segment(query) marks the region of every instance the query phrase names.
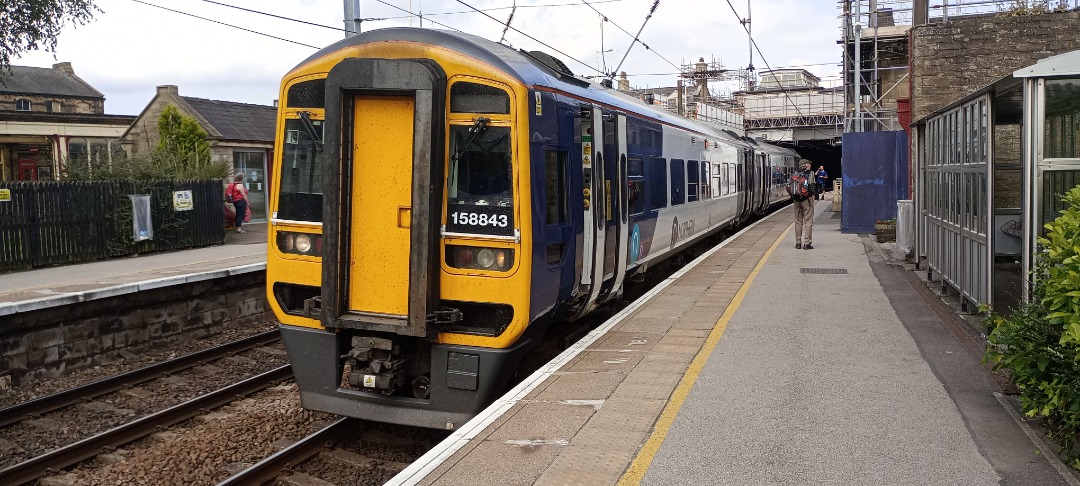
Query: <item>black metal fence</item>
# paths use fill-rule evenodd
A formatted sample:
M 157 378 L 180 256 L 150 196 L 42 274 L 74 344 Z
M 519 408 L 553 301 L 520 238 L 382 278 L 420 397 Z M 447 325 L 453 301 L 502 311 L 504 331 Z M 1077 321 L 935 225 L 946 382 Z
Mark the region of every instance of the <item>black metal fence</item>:
M 159 181 L 4 182 L 0 182 L 0 273 L 44 266 L 70 264 L 138 253 L 163 251 L 223 244 L 225 240 L 223 205 L 223 182 L 219 180 L 167 180 Z M 135 242 L 133 224 L 133 204 L 129 195 L 149 195 L 154 238 Z M 178 210 L 183 204 L 174 207 L 174 192 L 190 191 L 190 210 Z

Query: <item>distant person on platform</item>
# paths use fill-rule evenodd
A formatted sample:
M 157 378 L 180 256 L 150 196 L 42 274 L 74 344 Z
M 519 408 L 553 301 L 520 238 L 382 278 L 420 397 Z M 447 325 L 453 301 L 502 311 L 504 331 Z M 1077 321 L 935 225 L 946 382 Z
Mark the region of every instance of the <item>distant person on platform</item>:
M 234 182 L 226 189 L 226 195 L 230 195 L 235 208 L 235 227 L 237 233 L 247 233 L 241 228 L 247 214 L 248 198 L 248 192 L 244 184 L 244 177 L 243 173 L 237 173 L 234 178 Z
M 817 192 L 815 174 L 813 170 L 811 161 L 803 158 L 800 162 L 801 169 L 794 173 L 787 189 L 793 200 L 796 245 L 796 249 L 813 249 L 812 240 L 812 230 L 814 214 L 813 207 Z
M 827 188 L 826 182 L 829 177 L 823 166 L 819 166 L 819 168 L 815 174 L 816 178 L 817 188 L 817 199 L 824 200 L 824 194 Z

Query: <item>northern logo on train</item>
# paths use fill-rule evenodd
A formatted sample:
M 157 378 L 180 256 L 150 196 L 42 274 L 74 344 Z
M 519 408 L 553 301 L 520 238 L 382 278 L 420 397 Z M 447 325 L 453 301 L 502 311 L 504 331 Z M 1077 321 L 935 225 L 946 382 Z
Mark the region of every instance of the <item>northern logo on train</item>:
M 694 234 L 694 221 L 692 220 L 680 224 L 678 217 L 673 217 L 672 238 L 671 246 L 673 247 L 680 241 Z

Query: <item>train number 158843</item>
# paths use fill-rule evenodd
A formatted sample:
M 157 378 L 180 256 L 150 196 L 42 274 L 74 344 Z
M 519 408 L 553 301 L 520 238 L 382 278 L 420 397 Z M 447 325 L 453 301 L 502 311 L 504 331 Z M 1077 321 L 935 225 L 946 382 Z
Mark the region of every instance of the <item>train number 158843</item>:
M 490 226 L 504 228 L 509 225 L 508 217 L 504 214 L 495 214 L 489 215 L 485 213 L 467 212 L 453 212 L 449 215 L 453 224 L 457 225 L 480 226 Z

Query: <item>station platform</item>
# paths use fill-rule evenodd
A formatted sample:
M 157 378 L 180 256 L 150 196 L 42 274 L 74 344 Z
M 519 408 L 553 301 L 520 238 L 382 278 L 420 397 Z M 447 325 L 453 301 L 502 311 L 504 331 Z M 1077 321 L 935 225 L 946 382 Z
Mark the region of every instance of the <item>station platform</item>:
M 984 346 L 913 270 L 891 255 L 894 244 L 880 245 L 866 235 L 841 234 L 839 214 L 817 203 L 813 250 L 795 249 L 791 208 L 784 208 L 702 256 L 528 378 L 387 484 L 561 485 L 566 484 L 880 484 L 899 485 L 1080 484 L 1033 425 L 1022 420 L 1010 398 L 1000 393 L 1001 383 L 981 362 Z
M 224 245 L 171 252 L 165 252 L 117 258 L 81 264 L 45 268 L 0 275 L 0 316 L 133 293 L 145 290 L 264 270 L 266 261 L 267 223 L 250 223 L 244 226 L 246 233 L 240 234 L 229 231 Z

